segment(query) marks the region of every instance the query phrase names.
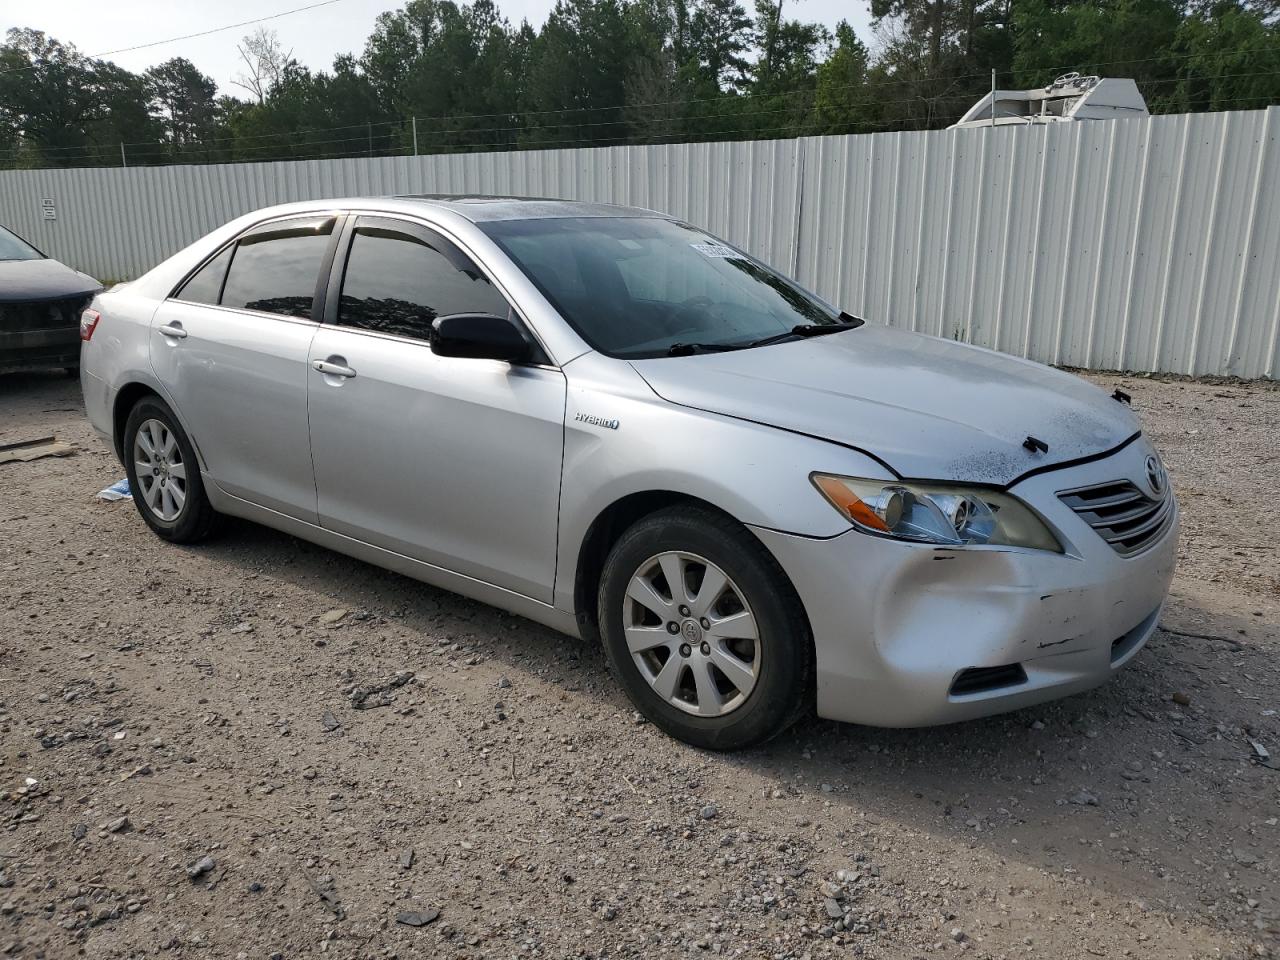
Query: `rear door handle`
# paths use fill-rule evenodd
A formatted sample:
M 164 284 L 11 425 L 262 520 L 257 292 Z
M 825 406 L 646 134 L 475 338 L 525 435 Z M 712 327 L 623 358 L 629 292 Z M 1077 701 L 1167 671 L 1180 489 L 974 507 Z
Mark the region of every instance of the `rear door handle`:
M 178 339 L 186 338 L 188 334 L 179 322 L 175 321 L 161 326 L 157 329 L 161 334 L 167 337 Z
M 326 375 L 335 376 L 345 378 L 352 378 L 356 376 L 356 372 L 353 368 L 327 360 L 318 359 L 314 359 L 311 364 L 316 370 Z

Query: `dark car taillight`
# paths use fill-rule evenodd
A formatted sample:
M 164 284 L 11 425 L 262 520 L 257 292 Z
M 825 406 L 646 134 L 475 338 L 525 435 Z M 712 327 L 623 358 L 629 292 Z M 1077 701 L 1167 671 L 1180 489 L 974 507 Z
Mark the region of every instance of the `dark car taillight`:
M 92 309 L 85 309 L 81 316 L 79 328 L 80 332 L 80 339 L 87 342 L 91 339 L 101 318 L 100 312 Z

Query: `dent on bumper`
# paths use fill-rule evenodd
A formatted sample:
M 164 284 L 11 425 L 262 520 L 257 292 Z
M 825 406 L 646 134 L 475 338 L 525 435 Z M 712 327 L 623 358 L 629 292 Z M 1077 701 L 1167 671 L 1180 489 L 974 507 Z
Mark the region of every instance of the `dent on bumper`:
M 851 532 L 821 541 L 760 529 L 754 530 L 788 573 L 807 611 L 817 647 L 817 713 L 829 719 L 879 726 L 904 727 L 946 723 L 1011 710 L 1089 689 L 1102 683 L 1136 654 L 1155 628 L 1172 577 L 1178 532 L 1177 517 L 1159 541 L 1139 557 L 1122 559 L 1098 538 L 1079 557 L 1000 548 L 957 550 L 902 543 Z M 963 670 L 1019 664 L 1026 679 L 968 694 L 954 694 L 951 687 Z

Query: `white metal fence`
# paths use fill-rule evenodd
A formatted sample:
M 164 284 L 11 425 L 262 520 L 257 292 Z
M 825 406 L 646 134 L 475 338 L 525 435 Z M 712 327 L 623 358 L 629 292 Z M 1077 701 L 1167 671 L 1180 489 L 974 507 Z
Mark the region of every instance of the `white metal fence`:
M 1280 370 L 1280 107 L 1268 110 L 1010 127 L 744 142 L 224 165 L 0 171 L 0 220 L 54 256 L 103 279 L 133 277 L 219 224 L 261 206 L 298 199 L 402 193 L 475 193 L 560 197 L 641 205 L 674 214 L 748 249 L 850 311 L 876 321 L 980 344 L 1042 361 L 1091 368 L 1275 378 Z

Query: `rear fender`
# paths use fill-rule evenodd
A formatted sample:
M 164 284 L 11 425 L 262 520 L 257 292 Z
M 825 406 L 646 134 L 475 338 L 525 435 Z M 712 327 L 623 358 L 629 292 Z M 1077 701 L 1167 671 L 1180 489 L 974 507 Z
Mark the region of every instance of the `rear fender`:
M 90 341 L 82 343 L 81 366 L 87 415 L 96 431 L 109 438 L 117 457 L 123 460 L 121 431 L 129 410 L 138 397 L 146 393 L 158 395 L 170 407 L 194 446 L 202 470 L 208 471 L 196 437 L 192 435 L 174 398 L 156 375 L 150 358 L 151 326 L 160 303 L 151 298 L 140 296 L 127 286 L 119 286 L 96 297 L 91 306 L 100 313 L 101 318 Z

